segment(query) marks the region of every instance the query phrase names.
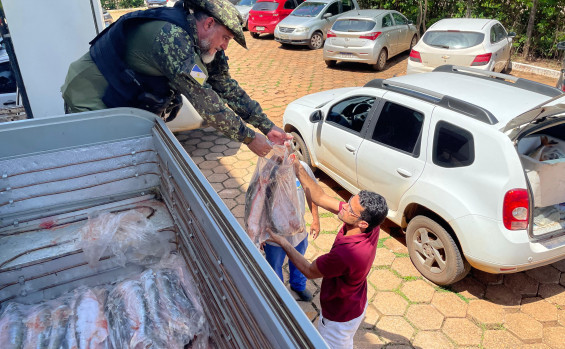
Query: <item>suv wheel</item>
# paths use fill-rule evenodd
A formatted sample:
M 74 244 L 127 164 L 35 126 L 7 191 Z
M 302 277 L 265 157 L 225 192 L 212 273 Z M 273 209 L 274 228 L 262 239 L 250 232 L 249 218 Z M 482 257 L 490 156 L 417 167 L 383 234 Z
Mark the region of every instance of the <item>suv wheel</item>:
M 322 48 L 324 42 L 322 33 L 318 32 L 314 32 L 316 33 L 313 33 L 308 45 L 309 48 L 314 50 Z
M 296 132 L 291 132 L 292 137 L 293 135 L 292 144 L 294 148 L 294 149 L 297 153 L 300 161 L 304 161 L 307 165 L 309 165 L 311 169 L 315 169 L 314 168 L 311 161 L 311 156 L 306 146 L 304 141 L 300 135 Z
M 380 52 L 378 58 L 377 63 L 373 65 L 372 66 L 373 69 L 377 71 L 381 71 L 385 69 L 387 58 L 387 52 L 386 48 L 382 48 Z
M 256 32 L 250 32 L 251 36 L 256 39 L 259 38 L 260 34 Z
M 438 285 L 448 285 L 457 282 L 466 276 L 471 268 L 467 261 L 463 258 L 461 253 L 451 235 L 439 224 L 430 218 L 423 216 L 417 216 L 412 219 L 408 225 L 406 235 L 407 245 L 411 261 L 421 274 L 428 279 Z

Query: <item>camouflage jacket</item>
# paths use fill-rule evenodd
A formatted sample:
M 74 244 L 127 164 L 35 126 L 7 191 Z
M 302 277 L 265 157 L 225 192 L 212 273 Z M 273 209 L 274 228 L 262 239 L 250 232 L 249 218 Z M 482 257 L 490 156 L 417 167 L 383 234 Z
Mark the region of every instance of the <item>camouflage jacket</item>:
M 161 73 L 169 78 L 172 88 L 184 94 L 208 124 L 232 139 L 242 142 L 247 139 L 247 144 L 254 136 L 254 131 L 247 127 L 246 123 L 253 125 L 265 134 L 273 127 L 274 123 L 268 119 L 257 101 L 252 100 L 249 96 L 229 74 L 228 60 L 223 51 L 217 53 L 215 58 L 210 64 L 204 65 L 200 58 L 195 17 L 189 15 L 188 20 L 193 30 L 188 36 L 184 30 L 170 23 L 165 24 L 153 42 L 152 50 L 155 62 L 159 65 Z

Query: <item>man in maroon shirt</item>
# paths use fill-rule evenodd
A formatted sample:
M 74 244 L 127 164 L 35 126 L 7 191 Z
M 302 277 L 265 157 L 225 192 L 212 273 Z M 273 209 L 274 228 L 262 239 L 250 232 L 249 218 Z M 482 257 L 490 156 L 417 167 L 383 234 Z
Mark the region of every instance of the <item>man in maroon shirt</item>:
M 344 223 L 337 235 L 330 252 L 319 257 L 310 264 L 287 240 L 276 234 L 271 234 L 270 240 L 280 245 L 293 263 L 308 279 L 323 278 L 321 288 L 320 300 L 322 309 L 318 324 L 318 329 L 323 338 L 331 348 L 353 348 L 353 337 L 364 317 L 367 304 L 367 278 L 375 257 L 380 228 L 379 227 L 386 217 L 388 210 L 385 199 L 377 193 L 365 191 L 351 197 L 347 204 L 325 194 L 320 187 L 295 160 L 295 170 L 307 196 L 310 196 L 313 202 L 331 212 L 338 214 L 338 218 Z

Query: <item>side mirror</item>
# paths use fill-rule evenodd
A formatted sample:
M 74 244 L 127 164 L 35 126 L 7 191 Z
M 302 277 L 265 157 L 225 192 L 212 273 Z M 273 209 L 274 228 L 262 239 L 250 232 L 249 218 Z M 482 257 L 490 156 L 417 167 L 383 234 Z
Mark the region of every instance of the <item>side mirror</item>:
M 309 120 L 310 122 L 315 123 L 320 122 L 322 119 L 322 113 L 320 110 L 316 110 L 310 115 Z
M 331 13 L 326 13 L 321 17 L 325 19 L 330 17 L 334 15 Z
M 508 35 L 508 37 L 512 38 L 516 37 L 516 33 L 514 32 L 509 32 Z

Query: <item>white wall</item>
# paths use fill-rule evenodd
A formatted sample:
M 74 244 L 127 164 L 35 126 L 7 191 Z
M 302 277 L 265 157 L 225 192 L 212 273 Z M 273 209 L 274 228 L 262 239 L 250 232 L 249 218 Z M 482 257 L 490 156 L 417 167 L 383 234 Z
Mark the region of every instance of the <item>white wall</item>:
M 88 42 L 94 38 L 104 28 L 100 0 L 2 0 L 3 7 L 23 81 L 28 97 L 34 118 L 64 114 L 63 103 L 60 90 L 68 70 L 69 64 L 87 52 L 89 48 Z

